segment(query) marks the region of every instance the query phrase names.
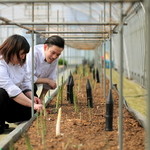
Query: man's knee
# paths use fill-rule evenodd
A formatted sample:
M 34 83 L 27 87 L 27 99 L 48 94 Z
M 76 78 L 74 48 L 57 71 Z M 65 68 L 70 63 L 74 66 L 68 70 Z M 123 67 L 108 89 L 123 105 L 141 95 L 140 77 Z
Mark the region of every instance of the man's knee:
M 0 96 L 4 97 L 7 96 L 8 98 L 8 94 L 5 89 L 1 88 L 0 89 Z
M 34 84 L 34 96 L 38 97 L 37 92 L 36 94 L 37 90 L 37 86 L 38 85 Z

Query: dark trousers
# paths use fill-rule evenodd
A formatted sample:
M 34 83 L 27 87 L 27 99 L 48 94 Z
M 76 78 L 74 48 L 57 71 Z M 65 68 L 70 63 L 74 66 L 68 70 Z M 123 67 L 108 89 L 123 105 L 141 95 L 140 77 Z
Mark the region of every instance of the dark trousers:
M 8 96 L 8 94 L 4 89 L 0 88 L 0 122 L 6 121 L 10 123 L 24 121 L 29 120 L 31 117 L 31 107 L 27 107 L 20 104 L 16 102 Z
M 34 96 L 38 97 L 37 92 L 36 94 L 37 90 L 37 86 L 38 85 L 34 84 Z

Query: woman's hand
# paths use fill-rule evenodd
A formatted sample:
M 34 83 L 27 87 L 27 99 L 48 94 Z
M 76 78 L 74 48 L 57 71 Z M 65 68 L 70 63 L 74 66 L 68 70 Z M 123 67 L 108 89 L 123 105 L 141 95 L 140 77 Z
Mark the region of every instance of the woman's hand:
M 43 106 L 42 104 L 38 104 L 34 103 L 34 110 L 36 110 L 38 112 L 42 111 L 44 107 Z
M 42 104 L 41 100 L 37 97 L 35 95 L 34 99 L 34 103 L 37 104 Z

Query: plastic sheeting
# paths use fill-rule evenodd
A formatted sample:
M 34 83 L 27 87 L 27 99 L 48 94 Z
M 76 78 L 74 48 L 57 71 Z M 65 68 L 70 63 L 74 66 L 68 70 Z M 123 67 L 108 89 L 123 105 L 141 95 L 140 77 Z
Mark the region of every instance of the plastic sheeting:
M 43 32 L 47 31 L 52 33 L 42 34 L 42 37 L 47 37 L 52 35 L 57 34 L 65 38 L 67 45 L 74 48 L 86 50 L 96 49 L 102 42 L 110 38 L 112 31 L 116 29 L 116 28 L 120 22 L 120 3 L 111 3 L 113 4 L 107 3 L 89 2 L 83 3 L 48 3 L 47 1 L 45 4 L 43 0 L 43 3 L 34 3 L 34 12 L 33 10 L 32 3 L 4 3 L 0 3 L 0 16 L 21 24 L 22 23 L 29 23 L 33 22 L 44 23 L 40 25 L 35 25 L 34 27 L 36 31 Z M 131 7 L 132 3 L 123 3 L 123 12 L 125 15 L 130 7 Z M 55 25 L 49 25 L 46 23 L 56 23 Z M 65 25 L 65 23 L 73 23 L 70 25 Z M 107 23 L 107 25 L 101 25 L 101 23 Z M 113 22 L 116 25 L 108 25 Z M 63 25 L 58 25 L 57 23 L 63 23 Z M 25 25 L 32 28 L 32 25 Z M 77 25 L 81 23 L 84 23 L 84 25 Z M 88 25 L 89 22 L 92 25 Z

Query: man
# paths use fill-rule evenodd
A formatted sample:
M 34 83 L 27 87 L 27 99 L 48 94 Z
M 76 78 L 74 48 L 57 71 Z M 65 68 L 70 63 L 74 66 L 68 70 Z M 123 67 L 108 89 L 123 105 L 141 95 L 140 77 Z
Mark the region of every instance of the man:
M 59 57 L 64 48 L 64 43 L 65 45 L 64 39 L 59 36 L 55 35 L 53 35 L 46 40 L 44 44 L 35 45 L 34 48 L 34 82 L 35 92 L 36 94 L 37 86 L 35 85 L 39 84 L 43 84 L 43 87 L 40 99 L 44 98 L 45 95 L 49 89 L 54 89 L 57 87 L 56 82 L 56 78 L 58 57 Z M 27 69 L 30 76 L 31 78 L 32 74 L 32 53 L 30 50 L 30 52 L 27 56 Z

